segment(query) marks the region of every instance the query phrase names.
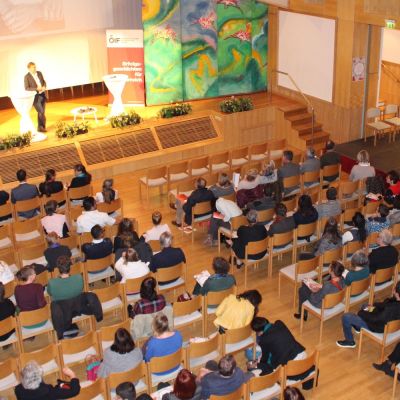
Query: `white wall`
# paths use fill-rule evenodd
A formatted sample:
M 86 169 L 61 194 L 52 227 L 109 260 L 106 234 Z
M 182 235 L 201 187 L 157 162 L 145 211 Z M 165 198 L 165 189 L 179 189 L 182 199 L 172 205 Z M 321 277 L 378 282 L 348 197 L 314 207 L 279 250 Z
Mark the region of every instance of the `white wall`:
M 383 31 L 382 55 L 382 61 L 388 61 L 394 63 L 400 64 L 400 30 L 388 29 L 384 28 Z
M 334 66 L 335 44 L 335 20 L 290 12 L 279 11 L 279 36 L 278 59 L 278 69 L 290 74 L 304 93 L 317 98 L 331 102 L 333 93 Z M 287 77 L 280 74 L 278 76 L 278 84 L 284 87 L 295 90 L 295 88 Z

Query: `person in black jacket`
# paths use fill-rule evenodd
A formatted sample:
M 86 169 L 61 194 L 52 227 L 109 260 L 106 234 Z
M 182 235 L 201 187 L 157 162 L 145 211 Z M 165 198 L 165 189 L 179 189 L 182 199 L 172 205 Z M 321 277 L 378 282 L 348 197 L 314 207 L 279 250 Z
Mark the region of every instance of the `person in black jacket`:
M 251 323 L 251 327 L 256 332 L 258 345 L 261 347 L 262 356 L 257 360 L 248 364 L 249 368 L 254 368 L 261 369 L 261 375 L 265 375 L 271 373 L 280 365 L 285 365 L 291 360 L 293 360 L 306 350 L 300 343 L 298 343 L 286 325 L 280 320 L 275 321 L 275 323 L 270 323 L 266 318 L 260 317 L 255 317 Z
M 400 319 L 400 282 L 396 285 L 393 296 L 381 302 L 375 302 L 372 306 L 364 305 L 358 313 L 357 315 L 352 313 L 345 313 L 342 317 L 342 324 L 345 340 L 341 340 L 336 342 L 339 347 L 353 348 L 356 347 L 352 332 L 353 327 L 357 332 L 362 328 L 378 333 L 383 333 L 386 323 L 391 321 Z
M 296 225 L 295 226 L 295 221 L 293 217 L 287 217 L 287 208 L 284 203 L 278 203 L 275 208 L 275 217 L 272 223 L 269 228 L 268 233 L 269 236 L 272 236 L 277 233 L 285 233 L 295 229 Z
M 369 268 L 371 274 L 375 274 L 376 270 L 394 267 L 397 263 L 399 258 L 398 250 L 393 246 L 391 244 L 393 240 L 393 234 L 387 229 L 385 229 L 379 233 L 377 240 L 378 248 L 372 250 L 372 251 L 369 255 Z
M 44 256 L 47 263 L 47 267 L 48 271 L 52 272 L 58 266 L 57 261 L 59 258 L 64 256 L 70 258 L 72 257 L 72 253 L 68 246 L 62 245 L 59 243 L 59 239 L 57 233 L 51 232 L 46 235 L 46 240 L 48 244 L 48 248 L 44 252 Z
M 0 190 L 0 206 L 5 205 L 9 200 L 10 196 L 8 192 L 3 190 Z M 0 221 L 5 221 L 12 218 L 12 214 L 8 214 L 0 217 Z
M 82 245 L 82 251 L 84 254 L 86 260 L 94 260 L 103 258 L 109 255 L 113 252 L 113 246 L 112 241 L 108 238 L 104 238 L 104 228 L 99 225 L 94 225 L 91 230 L 91 234 L 94 240 L 90 243 L 86 243 Z
M 385 374 L 394 377 L 394 370 L 396 366 L 400 363 L 400 343 L 397 343 L 394 349 L 384 362 L 380 364 L 374 363 L 372 364 L 375 369 L 385 372 Z
M 320 168 L 322 169 L 326 166 L 332 165 L 336 165 L 341 163 L 341 159 L 340 155 L 335 149 L 335 143 L 331 140 L 326 141 L 325 153 L 321 156 L 320 161 Z M 338 178 L 338 174 L 331 176 L 323 176 L 323 180 L 326 181 L 331 182 Z
M 39 184 L 39 191 L 42 197 L 43 196 L 49 197 L 53 194 L 61 192 L 64 188 L 62 182 L 56 180 L 56 171 L 53 169 L 48 169 L 45 174 L 45 181 Z
M 182 205 L 181 201 L 177 199 L 176 206 L 176 221 L 172 221 L 173 224 L 179 227 L 182 225 L 182 218 L 184 212 L 184 221 L 186 225 L 190 226 L 192 222 L 192 210 L 194 206 L 198 203 L 215 200 L 214 194 L 211 190 L 207 189 L 207 181 L 203 178 L 198 178 L 195 183 L 196 188 L 187 199 L 185 203 Z
M 85 186 L 91 183 L 92 176 L 86 170 L 85 166 L 81 164 L 78 164 L 74 166 L 74 173 L 75 175 L 71 182 L 69 186 L 71 188 L 75 188 Z
M 16 309 L 15 305 L 14 304 L 10 299 L 6 298 L 5 297 L 5 288 L 2 282 L 0 282 L 0 321 L 2 321 L 11 316 L 14 316 Z M 2 342 L 7 340 L 15 331 L 14 329 L 13 329 L 8 332 L 0 336 L 0 341 Z
M 64 367 L 62 373 L 70 379 L 70 382 L 59 381 L 56 386 L 49 385 L 43 382 L 43 371 L 39 364 L 35 361 L 29 361 L 21 371 L 21 383 L 15 387 L 15 393 L 17 400 L 51 400 L 68 399 L 77 396 L 80 392 L 80 384 L 74 372 L 69 367 Z

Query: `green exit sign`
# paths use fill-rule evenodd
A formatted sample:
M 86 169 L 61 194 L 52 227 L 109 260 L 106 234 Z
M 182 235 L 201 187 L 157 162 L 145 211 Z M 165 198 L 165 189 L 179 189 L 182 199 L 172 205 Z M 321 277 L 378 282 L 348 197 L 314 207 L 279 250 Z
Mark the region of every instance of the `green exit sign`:
M 396 21 L 391 19 L 387 19 L 385 20 L 386 28 L 389 29 L 395 29 L 396 27 Z

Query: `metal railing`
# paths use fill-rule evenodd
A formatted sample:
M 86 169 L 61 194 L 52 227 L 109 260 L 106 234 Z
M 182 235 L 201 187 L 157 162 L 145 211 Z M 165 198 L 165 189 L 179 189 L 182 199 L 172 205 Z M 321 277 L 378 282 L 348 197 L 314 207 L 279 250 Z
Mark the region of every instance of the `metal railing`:
M 388 65 L 386 65 L 384 61 L 381 61 L 381 66 L 382 64 L 383 69 L 396 83 L 400 84 L 400 78 L 390 69 Z
M 309 112 L 310 110 L 312 120 L 311 123 L 312 124 L 311 129 L 311 144 L 314 145 L 314 138 L 315 114 L 315 110 L 313 105 L 309 99 L 303 92 L 289 73 L 283 71 L 277 70 L 273 70 L 272 72 L 277 74 L 281 74 L 287 76 L 288 78 L 300 94 L 305 101 L 307 105 Z M 272 80 L 271 78 L 270 93 L 272 96 Z

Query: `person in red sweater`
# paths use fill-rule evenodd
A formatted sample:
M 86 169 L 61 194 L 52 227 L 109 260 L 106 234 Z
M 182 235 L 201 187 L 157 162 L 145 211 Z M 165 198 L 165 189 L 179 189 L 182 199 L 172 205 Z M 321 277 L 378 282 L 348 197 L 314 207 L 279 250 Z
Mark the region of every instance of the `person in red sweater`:
M 33 266 L 26 266 L 19 270 L 16 275 L 19 282 L 15 289 L 15 296 L 17 305 L 20 311 L 31 311 L 42 308 L 46 305 L 46 301 L 44 297 L 44 289 L 42 285 L 34 282 L 36 278 L 36 274 Z

